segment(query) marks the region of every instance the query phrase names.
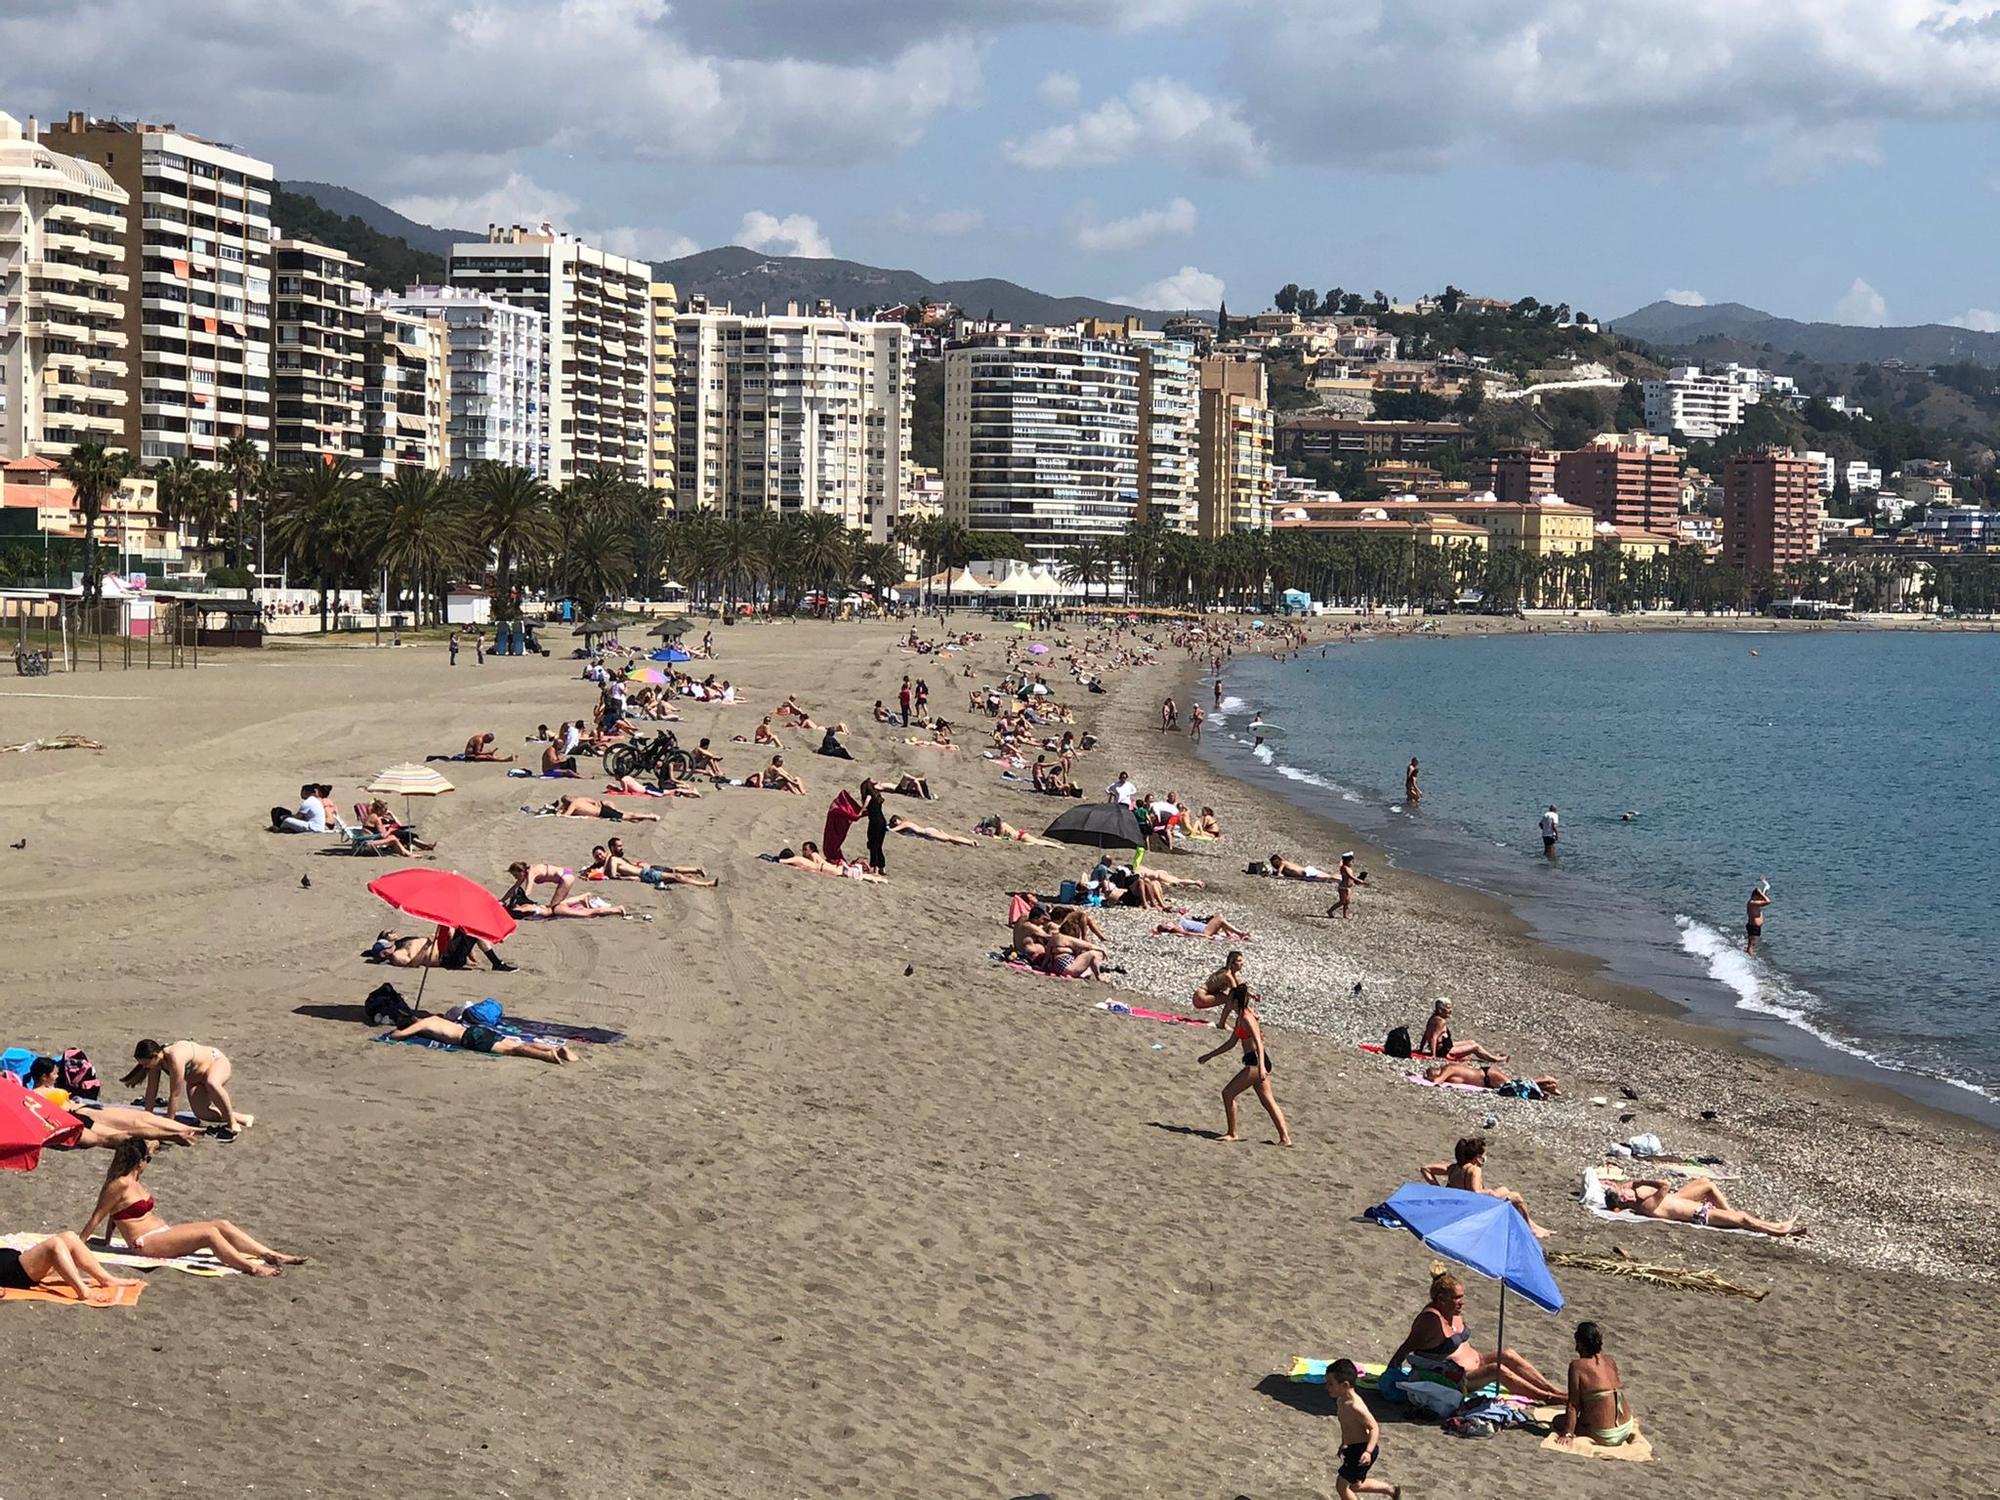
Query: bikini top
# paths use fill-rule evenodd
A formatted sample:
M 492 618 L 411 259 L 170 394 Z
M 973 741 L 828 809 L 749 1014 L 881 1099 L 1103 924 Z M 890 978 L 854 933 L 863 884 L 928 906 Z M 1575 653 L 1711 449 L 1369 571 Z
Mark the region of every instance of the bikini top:
M 153 1212 L 155 1205 L 154 1197 L 148 1196 L 129 1205 L 111 1214 L 111 1219 L 116 1222 L 132 1221 L 145 1217 Z

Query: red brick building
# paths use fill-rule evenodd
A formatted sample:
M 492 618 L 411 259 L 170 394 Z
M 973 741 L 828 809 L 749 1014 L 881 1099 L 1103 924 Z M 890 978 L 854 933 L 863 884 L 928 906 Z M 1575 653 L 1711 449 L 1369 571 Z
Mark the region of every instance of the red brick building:
M 1681 453 L 1668 444 L 1609 438 L 1557 456 L 1554 491 L 1567 501 L 1592 510 L 1599 522 L 1673 536 L 1678 528 L 1683 478 Z
M 1749 579 L 1764 573 L 1778 573 L 1789 565 L 1816 555 L 1819 549 L 1819 524 L 1822 508 L 1818 482 L 1820 470 L 1817 462 L 1782 450 L 1767 450 L 1730 459 L 1724 473 L 1723 557 Z

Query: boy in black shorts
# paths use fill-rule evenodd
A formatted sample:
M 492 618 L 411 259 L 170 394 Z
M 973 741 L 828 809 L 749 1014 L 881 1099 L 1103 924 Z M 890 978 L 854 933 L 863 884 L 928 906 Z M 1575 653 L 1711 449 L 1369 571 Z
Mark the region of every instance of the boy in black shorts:
M 1365 1493 L 1387 1494 L 1400 1500 L 1401 1487 L 1368 1476 L 1379 1455 L 1379 1424 L 1358 1395 L 1355 1384 L 1359 1371 L 1351 1360 L 1341 1359 L 1327 1367 L 1326 1387 L 1335 1402 L 1341 1432 L 1340 1467 L 1337 1474 L 1336 1493 L 1343 1500 Z

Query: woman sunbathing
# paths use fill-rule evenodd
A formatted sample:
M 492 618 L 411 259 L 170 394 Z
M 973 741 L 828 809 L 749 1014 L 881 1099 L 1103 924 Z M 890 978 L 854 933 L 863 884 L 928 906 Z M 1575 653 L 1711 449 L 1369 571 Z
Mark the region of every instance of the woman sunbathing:
M 1505 1063 L 1507 1055 L 1491 1052 L 1474 1041 L 1455 1045 L 1449 1027 L 1452 1005 L 1450 1000 L 1441 998 L 1436 1002 L 1416 1051 L 1441 1060 L 1459 1061 L 1470 1058 L 1483 1063 Z
M 184 1090 L 189 1111 L 214 1130 L 222 1141 L 234 1141 L 241 1125 L 226 1087 L 233 1071 L 229 1058 L 218 1049 L 183 1040 L 166 1045 L 145 1038 L 134 1046 L 135 1067 L 120 1080 L 127 1085 L 145 1084 L 141 1108 L 151 1112 L 158 1097 L 162 1074 L 166 1080 L 166 1115 L 174 1117 L 177 1103 Z
M 1460 1138 L 1455 1145 L 1453 1162 L 1428 1164 L 1420 1169 L 1420 1174 L 1426 1183 L 1492 1196 L 1512 1204 L 1538 1239 L 1547 1238 L 1550 1232 L 1535 1222 L 1530 1215 L 1520 1194 L 1512 1189 L 1488 1187 L 1484 1182 L 1483 1169 L 1487 1143 L 1482 1135 Z
M 541 903 L 522 895 L 502 902 L 509 914 L 519 919 L 555 919 L 562 918 L 585 919 L 604 917 L 626 917 L 629 911 L 622 905 L 613 905 L 597 897 L 573 896 L 557 901 Z M 644 920 L 652 920 L 648 914 Z
M 1236 939 L 1248 939 L 1251 935 L 1247 930 L 1236 927 L 1219 914 L 1203 918 L 1191 915 L 1182 915 L 1170 923 L 1164 923 L 1155 927 L 1152 935 L 1183 935 L 1208 938 L 1225 937 Z
M 1559 1097 L 1559 1084 L 1553 1077 L 1540 1077 L 1530 1081 L 1525 1079 L 1517 1080 L 1495 1067 L 1454 1062 L 1442 1062 L 1425 1068 L 1421 1076 L 1430 1083 L 1451 1084 L 1498 1091 L 1518 1091 L 1526 1098 Z
M 768 789 L 781 789 L 797 795 L 805 796 L 805 790 L 801 781 L 784 768 L 781 755 L 774 755 L 770 764 L 762 771 L 745 778 L 744 786 Z
M 1045 838 L 1012 826 L 996 815 L 988 815 L 975 826 L 974 832 L 979 835 L 1010 840 L 1027 845 L 1053 848 L 1062 847 L 1059 841 Z
M 886 785 L 878 781 L 878 788 L 885 793 L 915 796 L 925 800 L 935 800 L 935 795 L 930 788 L 927 778 L 905 772 L 894 785 Z
M 101 1225 L 116 1228 L 134 1254 L 165 1259 L 208 1252 L 225 1265 L 254 1276 L 278 1276 L 280 1266 L 306 1264 L 305 1258 L 280 1252 L 260 1243 L 228 1220 L 214 1220 L 171 1226 L 156 1212 L 154 1198 L 141 1184 L 140 1178 L 155 1149 L 151 1142 L 133 1141 L 116 1148 L 97 1203 L 81 1234 L 88 1241 Z
M 773 862 L 792 868 L 834 877 L 848 878 L 871 883 L 887 883 L 887 877 L 868 872 L 863 861 L 838 861 L 826 859 L 814 841 L 805 841 L 797 852 L 787 849 L 780 852 Z
M 1462 1283 L 1440 1266 L 1433 1271 L 1429 1300 L 1416 1316 L 1408 1334 L 1389 1359 L 1386 1367 L 1393 1372 L 1406 1363 L 1411 1369 L 1445 1374 L 1454 1380 L 1463 1395 L 1475 1391 L 1492 1379 L 1508 1390 L 1543 1404 L 1562 1404 L 1566 1393 L 1551 1384 L 1533 1365 L 1510 1348 L 1485 1356 L 1469 1344 L 1463 1316 L 1464 1294 Z
M 598 818 L 616 822 L 633 821 L 661 821 L 658 814 L 623 810 L 599 798 L 564 795 L 554 805 L 555 815 L 563 817 Z
M 436 843 L 421 840 L 414 828 L 402 824 L 394 818 L 385 800 L 377 798 L 369 803 L 362 815 L 362 827 L 371 837 L 371 847 L 378 846 L 408 858 L 414 851 L 434 851 Z
M 891 815 L 887 821 L 890 831 L 906 836 L 916 837 L 930 841 L 972 847 L 977 847 L 977 840 L 936 828 L 918 825 L 903 819 L 898 815 Z
M 1103 927 L 1088 910 L 1059 904 L 1051 910 L 1050 917 L 1057 931 L 1066 937 L 1086 941 L 1102 949 L 1108 941 Z
M 56 1058 L 40 1057 L 31 1064 L 28 1077 L 29 1089 L 75 1116 L 83 1125 L 80 1135 L 66 1145 L 52 1145 L 54 1149 L 112 1148 L 126 1140 L 147 1139 L 191 1146 L 198 1133 L 197 1128 L 147 1110 L 99 1104 L 93 1100 L 79 1099 L 57 1084 L 58 1064 Z
M 1622 1376 L 1614 1359 L 1603 1352 L 1603 1336 L 1596 1322 L 1585 1321 L 1576 1326 L 1574 1344 L 1578 1357 L 1569 1365 L 1566 1410 L 1558 1425 L 1558 1443 L 1570 1447 L 1578 1436 L 1598 1446 L 1612 1447 L 1623 1445 L 1637 1435 L 1636 1419 L 1624 1395 Z
M 423 1038 L 440 1041 L 469 1050 L 505 1056 L 521 1056 L 552 1063 L 565 1064 L 576 1060 L 566 1046 L 535 1042 L 509 1036 L 490 1027 L 463 1024 L 438 1016 L 420 1017 L 390 1034 L 396 1040 Z
M 1624 1210 L 1655 1219 L 1721 1229 L 1744 1229 L 1778 1238 L 1804 1236 L 1807 1231 L 1794 1220 L 1768 1221 L 1731 1207 L 1719 1186 L 1708 1178 L 1697 1177 L 1675 1184 L 1665 1179 L 1644 1178 L 1625 1183 L 1604 1183 L 1604 1207 L 1613 1210 Z
M 61 1231 L 23 1250 L 0 1248 L 0 1288 L 19 1290 L 46 1290 L 59 1285 L 68 1287 L 80 1299 L 88 1300 L 90 1284 L 106 1288 L 142 1285 L 141 1279 L 113 1276 L 94 1256 L 82 1238 L 73 1232 Z
M 757 745 L 770 747 L 778 751 L 784 747 L 772 730 L 770 717 L 765 715 L 751 736 L 751 742 Z

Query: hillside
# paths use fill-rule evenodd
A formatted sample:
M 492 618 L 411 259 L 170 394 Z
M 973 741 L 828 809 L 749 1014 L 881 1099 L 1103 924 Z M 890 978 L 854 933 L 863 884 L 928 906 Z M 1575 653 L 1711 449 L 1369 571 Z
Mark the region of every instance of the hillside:
M 998 278 L 934 281 L 912 270 L 882 268 L 846 260 L 775 256 L 732 245 L 654 264 L 657 277 L 673 283 L 683 300 L 695 294 L 745 310 L 827 300 L 845 310 L 928 300 L 953 303 L 972 314 L 1012 321 L 1060 324 L 1088 317 L 1140 317 L 1155 327 L 1167 315 L 1090 297 L 1049 295 Z M 274 201 L 274 217 L 288 233 L 316 239 L 352 254 L 365 265 L 371 285 L 397 288 L 410 279 L 434 279 L 442 274 L 444 256 L 452 244 L 482 239 L 485 233 L 423 225 L 355 191 L 328 183 L 283 183 Z
M 1824 363 L 1873 364 L 1893 360 L 1920 367 L 1966 363 L 2000 369 L 2000 335 L 1937 324 L 1902 327 L 1873 327 L 1799 322 L 1736 303 L 1692 307 L 1661 300 L 1609 324 L 1617 333 L 1667 351 L 1692 352 L 1693 346 L 1706 338 L 1737 341 Z

